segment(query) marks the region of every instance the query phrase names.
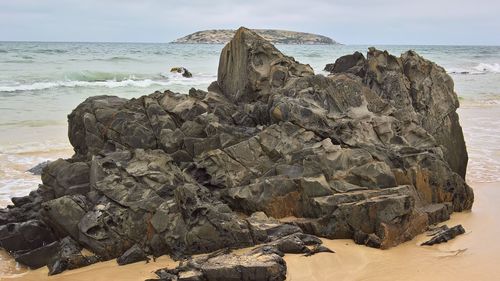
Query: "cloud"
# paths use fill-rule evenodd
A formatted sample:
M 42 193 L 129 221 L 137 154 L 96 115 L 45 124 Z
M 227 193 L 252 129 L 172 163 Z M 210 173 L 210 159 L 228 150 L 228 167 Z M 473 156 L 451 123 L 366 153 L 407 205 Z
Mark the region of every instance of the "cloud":
M 184 35 L 201 29 L 249 27 L 256 28 L 276 28 L 312 32 L 323 34 L 345 43 L 390 44 L 500 44 L 500 19 L 496 14 L 500 9 L 500 1 L 429 0 L 411 1 L 381 0 L 366 1 L 354 0 L 323 0 L 291 1 L 261 0 L 247 1 L 231 0 L 205 1 L 200 0 L 178 1 L 144 0 L 140 1 L 124 0 L 88 0 L 84 1 L 28 0 L 5 1 L 0 0 L 0 40 L 80 41 L 126 41 L 167 42 Z

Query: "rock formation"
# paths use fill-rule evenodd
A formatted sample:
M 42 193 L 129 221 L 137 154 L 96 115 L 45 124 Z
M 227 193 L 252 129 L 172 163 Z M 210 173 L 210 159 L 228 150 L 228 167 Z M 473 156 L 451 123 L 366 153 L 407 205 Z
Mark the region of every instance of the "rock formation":
M 0 211 L 0 245 L 29 266 L 36 267 L 44 264 L 25 262 L 51 243 L 60 243 L 53 250 L 44 252 L 52 260 L 69 260 L 56 252 L 62 241 L 74 241 L 96 255 L 72 260 L 71 267 L 119 257 L 122 262 L 145 259 L 145 254 L 157 256 L 167 254 L 177 259 L 227 248 L 239 248 L 266 243 L 268 253 L 295 251 L 305 253 L 326 251 L 313 235 L 330 238 L 351 238 L 357 243 L 383 249 L 395 246 L 426 230 L 427 226 L 448 219 L 451 212 L 471 209 L 474 194 L 464 180 L 467 156 L 456 110 L 458 103 L 451 79 L 442 68 L 410 51 L 399 57 L 371 48 L 366 56 L 345 57 L 330 69 L 335 73 L 329 76 L 315 75 L 310 67 L 282 54 L 271 44 L 248 29 L 240 28 L 221 54 L 218 78 L 206 91 L 193 89 L 186 95 L 165 91 L 130 100 L 109 96 L 90 97 L 69 114 L 69 139 L 76 152 L 72 158 L 53 161 L 43 170 L 41 186 L 27 196 L 13 199 L 13 205 Z M 223 258 L 231 264 L 262 263 L 267 265 L 256 270 L 265 277 L 268 269 L 281 280 L 282 260 L 271 254 L 260 261 L 247 256 L 227 256 Z M 206 274 L 206 268 L 218 263 L 208 260 L 190 269 Z M 311 240 L 317 249 L 304 248 Z M 226 272 L 238 272 L 232 266 Z

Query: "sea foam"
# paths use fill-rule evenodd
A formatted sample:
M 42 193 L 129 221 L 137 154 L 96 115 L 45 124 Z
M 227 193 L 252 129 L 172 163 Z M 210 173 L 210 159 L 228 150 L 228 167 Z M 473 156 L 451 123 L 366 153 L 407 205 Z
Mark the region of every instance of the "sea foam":
M 484 72 L 489 73 L 487 72 L 496 73 L 500 73 L 500 64 L 496 63 L 491 64 L 485 63 L 479 63 L 478 65 L 474 67 L 475 70 Z
M 207 75 L 195 78 L 185 78 L 179 75 L 173 75 L 169 74 L 167 75 L 162 75 L 155 79 L 156 78 L 137 79 L 133 76 L 123 79 L 110 79 L 98 81 L 88 81 L 90 77 L 82 77 L 82 80 L 67 80 L 57 81 L 37 82 L 29 84 L 23 84 L 17 83 L 9 85 L 0 85 L 0 92 L 11 92 L 34 91 L 65 87 L 69 88 L 82 87 L 102 87 L 109 88 L 128 87 L 147 88 L 153 86 L 168 86 L 175 85 L 194 86 L 208 84 L 216 79 L 215 76 Z
M 447 71 L 450 74 L 454 74 L 475 75 L 479 74 L 496 73 L 500 73 L 500 64 L 498 63 L 478 63 L 477 65 L 470 67 L 458 68 L 454 67 L 452 68 L 448 68 Z

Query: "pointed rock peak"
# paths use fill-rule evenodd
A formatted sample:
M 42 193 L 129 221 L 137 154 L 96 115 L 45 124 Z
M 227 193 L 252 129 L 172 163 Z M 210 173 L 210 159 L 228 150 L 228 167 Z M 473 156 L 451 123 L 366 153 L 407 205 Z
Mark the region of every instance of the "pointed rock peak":
M 237 40 L 248 40 L 263 39 L 262 37 L 252 30 L 242 26 L 243 27 L 238 28 L 232 40 L 232 41 Z
M 219 87 L 224 95 L 234 102 L 251 102 L 267 98 L 273 88 L 282 87 L 291 77 L 299 77 L 313 75 L 314 73 L 310 66 L 298 63 L 293 58 L 284 55 L 269 42 L 251 30 L 241 26 L 236 32 L 233 38 L 222 50 L 219 63 L 217 80 Z
M 374 67 L 382 68 L 386 70 L 390 70 L 401 71 L 402 65 L 400 58 L 390 54 L 387 50 L 382 51 L 375 48 L 376 47 L 371 47 L 368 49 L 367 56 L 368 64 L 369 68 L 376 68 Z

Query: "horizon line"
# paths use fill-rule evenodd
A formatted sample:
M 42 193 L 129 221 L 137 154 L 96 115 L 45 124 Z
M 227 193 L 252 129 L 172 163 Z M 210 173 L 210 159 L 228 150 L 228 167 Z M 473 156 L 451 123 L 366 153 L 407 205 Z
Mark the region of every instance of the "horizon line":
M 0 40 L 0 43 L 100 43 L 123 44 L 162 44 L 185 45 L 224 45 L 228 43 L 177 43 L 173 41 L 168 42 L 146 41 L 62 41 L 56 40 L 52 41 L 32 40 Z M 500 44 L 496 45 L 486 44 L 425 44 L 399 43 L 341 43 L 337 42 L 336 44 L 278 44 L 272 43 L 275 45 L 286 45 L 327 46 L 394 46 L 454 46 L 459 47 L 459 46 L 482 47 L 500 47 Z

